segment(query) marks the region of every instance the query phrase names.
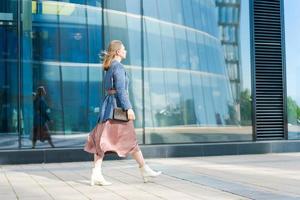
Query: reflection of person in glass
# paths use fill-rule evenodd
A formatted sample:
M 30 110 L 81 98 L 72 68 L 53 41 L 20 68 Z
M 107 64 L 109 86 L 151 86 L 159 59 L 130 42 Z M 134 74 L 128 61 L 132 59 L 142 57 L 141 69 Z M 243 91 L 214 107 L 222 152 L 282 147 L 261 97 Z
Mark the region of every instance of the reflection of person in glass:
M 126 51 L 121 41 L 117 40 L 112 40 L 104 57 L 103 67 L 106 72 L 103 83 L 106 91 L 106 95 L 102 104 L 102 109 L 101 107 L 98 123 L 89 136 L 84 150 L 94 154 L 94 166 L 91 178 L 91 185 L 97 184 L 98 185 L 110 185 L 111 183 L 105 180 L 101 171 L 101 165 L 105 152 L 112 151 L 117 153 L 121 157 L 126 157 L 129 153 L 137 162 L 144 182 L 148 182 L 148 177 L 156 177 L 162 173 L 153 170 L 146 164 L 138 144 L 134 127 L 133 120 L 135 120 L 135 115 L 130 102 L 128 94 L 128 84 L 129 80 L 124 67 L 121 63 L 121 60 L 126 58 Z M 120 107 L 127 111 L 129 120 L 128 122 L 112 120 L 113 111 L 115 107 Z
M 43 143 L 46 139 L 48 141 L 52 148 L 54 148 L 51 137 L 49 133 L 48 122 L 53 122 L 50 120 L 49 113 L 49 107 L 46 102 L 45 99 L 46 92 L 45 87 L 41 86 L 37 88 L 37 90 L 36 95 L 34 99 L 34 126 L 32 142 L 32 148 L 35 148 L 36 142 L 38 140 L 42 141 Z

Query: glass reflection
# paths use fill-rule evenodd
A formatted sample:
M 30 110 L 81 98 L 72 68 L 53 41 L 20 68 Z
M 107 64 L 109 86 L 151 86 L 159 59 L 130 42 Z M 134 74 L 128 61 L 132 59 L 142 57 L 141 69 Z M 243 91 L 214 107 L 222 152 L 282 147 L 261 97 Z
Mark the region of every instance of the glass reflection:
M 300 15 L 298 11 L 300 4 L 300 2 L 295 0 L 288 0 L 290 1 L 284 0 L 285 26 L 285 31 L 286 53 L 286 68 L 287 90 L 287 100 L 288 134 L 288 139 L 300 139 L 300 102 L 299 87 L 298 82 L 300 73 L 299 60 L 299 48 L 300 40 L 298 36 L 300 33 L 300 29 L 298 25 L 297 19 Z
M 36 143 L 38 140 L 44 142 L 46 139 L 53 149 L 55 147 L 52 141 L 51 134 L 50 136 L 49 129 L 49 124 L 53 122 L 54 121 L 50 118 L 50 114 L 51 110 L 46 101 L 46 97 L 47 93 L 44 87 L 42 86 L 41 86 L 37 88 L 36 93 L 34 93 L 33 101 L 34 109 L 34 122 L 33 129 L 32 144 L 32 148 L 35 148 Z
M 102 14 L 101 1 L 89 1 L 75 0 L 67 2 L 55 1 L 39 1 L 27 1 L 27 7 L 24 7 L 25 16 L 22 30 L 24 51 L 23 56 L 22 70 L 27 74 L 22 77 L 22 81 L 26 88 L 22 90 L 22 108 L 27 117 L 25 120 L 26 127 L 23 134 L 22 141 L 22 147 L 31 147 L 31 140 L 34 131 L 33 124 L 34 123 L 33 116 L 34 110 L 33 103 L 29 97 L 34 89 L 40 86 L 44 86 L 47 92 L 46 99 L 50 109 L 53 123 L 49 124 L 49 132 L 56 147 L 67 146 L 82 146 L 85 141 L 86 133 L 96 122 L 102 90 L 101 83 L 102 71 L 98 55 L 102 48 Z M 43 144 L 38 141 L 36 145 L 37 148 L 49 147 L 47 144 Z
M 22 147 L 30 149 L 34 128 L 34 106 L 32 94 L 40 86 L 44 86 L 47 92 L 46 100 L 54 123 L 49 124 L 49 132 L 56 147 L 83 146 L 87 132 L 95 125 L 102 97 L 102 81 L 103 73 L 99 59 L 99 54 L 107 45 L 110 40 L 117 39 L 123 41 L 128 51 L 127 58 L 124 62 L 127 71 L 130 76 L 129 93 L 137 118 L 135 125 L 140 144 L 145 139 L 146 144 L 164 143 L 213 142 L 251 140 L 251 111 L 249 25 L 248 1 L 206 0 L 130 0 L 126 1 L 108 0 L 31 1 L 23 0 L 22 5 L 21 50 L 22 54 L 21 65 L 21 80 L 14 82 L 17 70 L 16 57 L 17 53 L 16 8 L 16 1 L 2 1 L 0 10 L 0 32 L 5 38 L 0 45 L 2 51 L 1 64 L 1 113 L 1 135 L 8 139 L 0 147 L 16 147 L 18 138 L 16 132 L 17 123 L 16 116 L 20 115 Z M 37 142 L 36 147 L 42 148 L 50 145 Z M 17 105 L 18 94 L 21 99 L 19 113 Z
M 165 1 L 157 6 L 159 2 L 144 0 L 144 30 L 145 74 L 145 94 L 150 94 L 145 96 L 145 120 L 146 143 L 170 143 L 193 142 L 234 141 L 251 140 L 251 108 L 249 43 L 246 35 L 241 37 L 241 33 L 249 32 L 248 14 L 248 2 L 235 1 L 230 3 L 220 0 L 216 1 L 210 0 L 192 1 Z M 166 13 L 171 12 L 173 7 L 179 9 L 180 15 Z M 241 114 L 242 109 L 245 113 Z
M 23 114 L 18 109 L 18 93 L 19 89 L 18 72 L 18 50 L 17 15 L 17 1 L 0 1 L 0 36 L 1 34 L 0 43 L 0 149 L 3 148 L 5 149 L 9 148 L 18 148 L 18 124 L 20 132 L 24 127 Z

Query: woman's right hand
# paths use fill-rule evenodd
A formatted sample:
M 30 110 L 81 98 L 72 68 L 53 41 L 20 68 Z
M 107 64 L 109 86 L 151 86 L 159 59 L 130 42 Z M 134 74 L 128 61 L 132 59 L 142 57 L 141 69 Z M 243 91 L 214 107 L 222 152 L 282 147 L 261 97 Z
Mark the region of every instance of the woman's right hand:
M 128 109 L 127 111 L 128 115 L 128 119 L 131 120 L 135 120 L 135 115 L 133 110 L 132 109 Z

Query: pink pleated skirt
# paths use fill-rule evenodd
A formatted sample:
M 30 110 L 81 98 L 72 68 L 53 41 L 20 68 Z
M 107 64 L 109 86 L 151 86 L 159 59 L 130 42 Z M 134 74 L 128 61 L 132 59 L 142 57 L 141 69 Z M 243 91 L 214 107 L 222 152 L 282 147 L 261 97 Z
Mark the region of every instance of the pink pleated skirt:
M 99 156 L 104 156 L 105 152 L 112 151 L 117 153 L 121 157 L 126 157 L 130 153 L 136 152 L 140 150 L 136 136 L 134 128 L 133 121 L 131 120 L 127 122 L 123 122 L 112 120 L 108 120 L 102 123 L 98 123 L 94 129 L 90 133 L 88 137 L 85 145 L 84 150 L 90 153 L 96 154 Z

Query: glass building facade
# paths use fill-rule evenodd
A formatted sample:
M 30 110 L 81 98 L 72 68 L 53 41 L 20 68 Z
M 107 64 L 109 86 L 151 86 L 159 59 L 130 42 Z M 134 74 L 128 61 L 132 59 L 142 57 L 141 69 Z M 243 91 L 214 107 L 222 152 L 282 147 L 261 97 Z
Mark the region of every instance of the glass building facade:
M 287 85 L 287 104 L 288 126 L 288 139 L 300 139 L 300 95 L 298 87 L 299 86 L 300 64 L 299 56 L 300 50 L 299 51 L 300 38 L 299 40 L 300 29 L 299 22 L 296 20 L 300 15 L 298 11 L 300 7 L 300 2 L 296 0 L 284 0 L 285 10 L 285 31 L 286 53 L 286 63 Z
M 75 0 L 53 1 L 38 0 L 34 1 L 24 0 L 0 1 L 0 63 L 0 149 L 31 148 L 34 116 L 33 94 L 40 85 L 46 88 L 46 100 L 49 107 L 49 115 L 53 122 L 48 126 L 56 147 L 83 147 L 88 132 L 95 126 L 103 97 L 102 79 L 104 75 L 99 55 L 107 46 L 111 40 L 117 39 L 122 40 L 128 52 L 127 59 L 123 62 L 130 77 L 129 95 L 137 118 L 134 123 L 140 144 L 201 143 L 210 142 L 252 141 L 250 50 L 249 1 L 235 0 L 113 0 Z M 37 147 L 44 148 L 49 144 L 37 143 Z

